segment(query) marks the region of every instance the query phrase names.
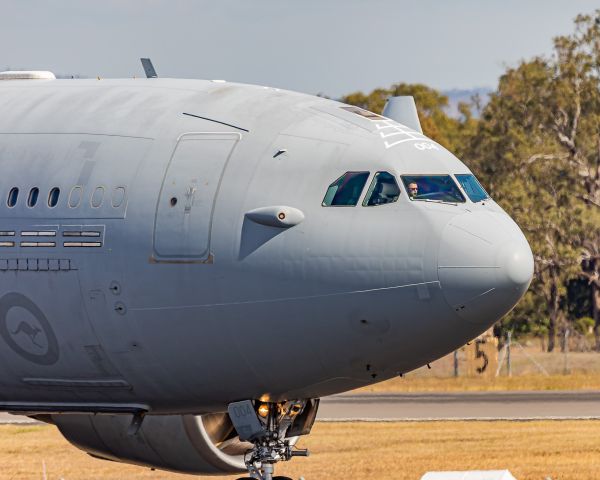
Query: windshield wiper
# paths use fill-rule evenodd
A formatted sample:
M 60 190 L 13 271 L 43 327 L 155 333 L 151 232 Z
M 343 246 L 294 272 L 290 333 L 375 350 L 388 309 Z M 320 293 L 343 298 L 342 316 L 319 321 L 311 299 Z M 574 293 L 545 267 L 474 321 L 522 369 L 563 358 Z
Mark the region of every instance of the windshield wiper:
M 443 200 L 425 199 L 422 200 L 422 201 L 434 203 L 438 203 L 454 205 L 458 205 L 458 202 L 455 202 Z

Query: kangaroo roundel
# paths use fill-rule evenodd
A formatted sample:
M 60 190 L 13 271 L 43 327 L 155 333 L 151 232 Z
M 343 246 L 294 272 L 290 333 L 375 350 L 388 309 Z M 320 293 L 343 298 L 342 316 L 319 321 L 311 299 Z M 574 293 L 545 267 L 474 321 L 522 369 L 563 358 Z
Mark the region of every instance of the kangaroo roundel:
M 8 346 L 16 353 L 27 360 L 42 365 L 50 365 L 56 363 L 59 356 L 59 352 L 57 339 L 47 319 L 37 305 L 24 295 L 17 293 L 9 293 L 0 298 L 0 334 Z

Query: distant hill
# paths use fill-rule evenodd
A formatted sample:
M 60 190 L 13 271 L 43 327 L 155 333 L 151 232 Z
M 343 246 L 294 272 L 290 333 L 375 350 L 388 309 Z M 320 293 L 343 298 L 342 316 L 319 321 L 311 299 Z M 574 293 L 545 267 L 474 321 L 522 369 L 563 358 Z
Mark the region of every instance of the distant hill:
M 461 102 L 472 103 L 472 96 L 479 95 L 481 102 L 481 109 L 485 106 L 489 100 L 489 94 L 493 92 L 493 89 L 485 87 L 479 87 L 481 88 L 465 89 L 454 89 L 442 91 L 444 95 L 448 96 L 449 100 L 449 105 L 447 109 L 448 116 L 459 117 L 458 104 Z M 479 111 L 473 111 L 473 113 L 477 118 L 480 113 Z

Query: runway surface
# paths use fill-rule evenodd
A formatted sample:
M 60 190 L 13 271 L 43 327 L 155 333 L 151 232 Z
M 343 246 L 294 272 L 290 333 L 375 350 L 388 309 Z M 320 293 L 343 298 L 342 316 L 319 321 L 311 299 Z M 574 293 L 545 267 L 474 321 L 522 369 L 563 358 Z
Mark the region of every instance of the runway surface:
M 11 424 L 36 424 L 41 423 L 27 417 L 8 414 L 10 413 L 0 412 L 0 425 Z
M 319 411 L 318 419 L 322 421 L 419 421 L 442 420 L 514 420 L 600 418 L 600 391 L 550 391 L 536 392 L 496 392 L 380 394 L 346 394 L 333 396 L 322 399 Z
M 422 393 L 366 394 L 345 394 L 322 398 L 317 419 L 323 421 L 423 421 L 460 420 L 505 420 L 570 419 L 600 419 L 600 391 L 550 391 L 538 392 L 529 391 L 521 392 Z M 8 424 L 17 423 L 28 424 L 39 423 L 26 417 L 0 413 L 0 424 Z

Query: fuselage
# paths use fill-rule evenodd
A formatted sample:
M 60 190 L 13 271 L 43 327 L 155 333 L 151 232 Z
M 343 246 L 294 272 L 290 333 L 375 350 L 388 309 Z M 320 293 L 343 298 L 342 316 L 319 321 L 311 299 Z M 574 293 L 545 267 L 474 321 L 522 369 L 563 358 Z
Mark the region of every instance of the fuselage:
M 414 201 L 410 197 L 402 176 L 471 174 L 465 165 L 440 145 L 387 119 L 371 119 L 330 100 L 264 87 L 195 80 L 136 79 L 124 80 L 0 81 L 0 156 L 0 328 L 0 403 L 139 404 L 156 413 L 198 413 L 221 410 L 232 401 L 249 398 L 312 398 L 348 390 L 405 373 L 446 354 L 482 332 L 511 309 L 528 287 L 533 268 L 530 249 L 520 229 L 491 198 L 474 203 L 460 187 L 464 201 Z M 324 206 L 329 185 L 348 172 L 369 172 L 355 206 Z M 397 200 L 384 205 L 362 206 L 376 172 L 389 172 L 401 189 Z M 260 224 L 245 215 L 254 209 L 285 206 L 301 212 L 304 219 L 289 228 Z

